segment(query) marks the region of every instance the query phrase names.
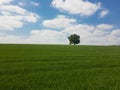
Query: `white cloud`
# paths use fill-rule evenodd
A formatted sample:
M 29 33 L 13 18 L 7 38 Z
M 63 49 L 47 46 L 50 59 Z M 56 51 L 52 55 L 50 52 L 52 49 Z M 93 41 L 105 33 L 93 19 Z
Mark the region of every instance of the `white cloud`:
M 117 30 L 113 28 L 113 25 L 106 24 L 102 24 L 93 26 L 92 24 L 92 26 L 83 24 L 77 24 L 79 25 L 74 25 L 70 27 L 65 28 L 62 32 L 67 33 L 70 35 L 71 34 L 75 34 L 73 33 L 80 35 L 81 37 L 81 44 L 88 45 L 119 45 L 120 43 L 120 39 L 119 41 L 120 37 L 120 29 L 117 29 Z M 104 25 L 103 26 L 103 27 L 100 26 Z M 108 30 L 109 29 L 111 30 Z
M 19 28 L 23 26 L 23 23 L 21 21 L 22 17 L 20 16 L 21 17 L 16 16 L 18 17 L 14 16 L 16 17 L 12 16 L 0 16 L 0 30 L 13 30 L 15 28 Z M 6 20 L 5 21 L 5 19 L 6 19 Z
M 0 5 L 7 4 L 8 4 L 14 0 L 0 0 Z
M 69 44 L 69 42 L 67 38 L 70 34 L 74 34 L 75 33 L 81 36 L 81 44 L 84 45 L 120 45 L 120 29 L 111 29 L 113 30 L 109 33 L 105 32 L 108 30 L 99 30 L 96 28 L 97 24 L 96 26 L 92 26 L 83 24 L 77 24 L 79 25 L 74 25 L 70 27 L 64 29 L 60 31 L 56 31 L 48 29 L 49 30 L 32 30 L 30 34 L 30 36 L 23 36 L 9 35 L 4 33 L 0 33 L 0 42 L 3 43 L 24 43 L 31 44 L 29 43 L 40 44 Z
M 4 33 L 0 33 L 0 43 L 25 43 L 25 41 L 24 37 L 20 36 L 13 35 L 9 35 Z
M 5 1 L 2 0 L 0 3 L 1 4 L 0 7 L 0 30 L 14 30 L 15 28 L 19 28 L 23 26 L 25 23 L 33 23 L 37 22 L 37 21 L 39 17 L 38 15 L 32 12 L 30 12 L 25 9 L 20 7 L 21 6 L 14 5 L 10 2 L 14 0 L 3 0 Z
M 58 9 L 62 11 L 66 11 L 72 14 L 78 14 L 82 16 L 90 16 L 100 9 L 101 9 L 101 4 L 99 3 L 92 3 L 87 0 L 73 0 L 75 1 L 71 0 L 53 0 L 52 3 L 52 5 L 53 7 Z
M 30 13 L 29 16 L 23 16 L 19 15 L 15 16 L 0 16 L 0 30 L 15 30 L 13 29 L 22 27 L 25 22 L 27 22 L 31 23 L 29 22 L 33 23 L 37 21 L 37 20 L 36 16 L 37 18 L 36 14 L 32 13 Z
M 64 28 L 59 32 L 61 32 L 65 34 L 63 37 L 64 37 L 64 38 L 69 36 L 70 35 L 75 33 L 76 34 L 80 35 L 81 37 L 81 44 L 90 45 L 116 45 L 120 44 L 120 39 L 119 41 L 118 36 L 120 36 L 120 34 L 116 34 L 119 32 L 120 32 L 120 30 L 118 30 L 114 29 L 114 26 L 109 24 L 106 24 L 102 23 L 104 24 L 95 25 L 79 24 L 78 25 L 75 21 L 74 23 L 76 24 L 71 24 L 71 25 Z M 65 42 L 68 42 L 67 38 Z M 115 37 L 116 36 L 118 37 Z
M 17 4 L 20 6 L 25 6 L 27 4 L 25 2 L 21 1 Z
M 32 41 L 34 43 L 38 43 L 51 44 L 64 44 L 68 42 L 66 42 L 67 40 L 66 34 L 60 31 L 48 30 L 33 30 L 32 32 L 31 30 L 31 35 L 29 39 L 29 41 Z
M 114 28 L 114 26 L 113 25 L 105 24 L 100 24 L 96 26 L 97 29 L 104 30 L 110 30 Z
M 111 33 L 111 35 L 118 38 L 119 37 L 120 39 L 120 29 L 115 29 L 117 30 L 113 30 Z
M 0 33 L 0 43 L 18 43 L 18 44 L 22 43 L 29 44 L 34 44 L 32 43 L 37 44 L 63 44 L 68 43 L 68 41 L 65 33 L 57 31 L 49 30 L 32 30 L 30 36 L 27 37 L 23 36 L 9 35 L 4 33 Z
M 24 9 L 16 5 L 2 5 L 1 7 L 0 5 L 0 10 L 3 11 L 5 11 L 11 13 L 13 15 L 20 14 L 21 15 L 25 15 L 27 13 L 28 14 L 27 10 Z
M 40 3 L 34 2 L 33 1 L 29 2 L 21 1 L 17 4 L 20 6 L 28 6 L 28 3 L 31 7 L 31 5 L 34 6 L 39 7 L 40 5 Z
M 63 31 L 63 32 L 71 34 L 75 34 L 73 33 L 81 35 L 86 35 L 90 32 L 93 32 L 95 28 L 93 27 L 95 26 L 91 26 L 83 24 L 79 24 L 77 25 L 73 25 L 69 27 L 66 27 Z
M 106 16 L 109 12 L 109 10 L 105 9 L 103 9 L 100 14 L 100 18 L 102 18 Z
M 113 25 L 105 24 L 100 24 L 96 26 L 97 29 L 102 30 L 110 30 L 114 28 L 114 26 Z
M 11 35 L 4 33 L 0 33 L 0 43 L 26 43 L 45 44 L 68 44 L 69 42 L 67 38 L 70 35 L 75 33 L 81 36 L 81 44 L 90 45 L 120 45 L 120 30 L 119 28 L 117 29 L 112 25 L 102 23 L 102 24 L 97 25 L 93 25 L 83 24 L 77 23 L 77 20 L 73 18 L 68 17 L 63 15 L 59 15 L 55 18 L 50 20 L 44 20 L 43 22 L 43 26 L 54 29 L 60 29 L 57 31 L 49 29 L 39 30 L 32 30 L 29 36 L 23 36 Z M 17 28 L 21 28 L 25 23 L 36 23 L 39 17 L 38 15 L 32 12 L 30 12 L 20 6 L 14 5 L 12 3 L 13 0 L 1 0 L 0 3 L 0 30 L 13 30 Z M 75 0 L 74 3 L 70 3 L 74 1 L 70 0 L 63 0 L 65 1 L 59 0 L 53 0 L 52 4 L 54 7 L 64 11 L 66 11 L 73 14 L 79 14 L 85 16 L 89 16 L 93 14 L 102 7 L 101 6 L 100 4 L 91 3 L 87 0 Z M 81 6 L 78 5 L 83 5 Z
M 55 19 L 51 20 L 44 20 L 43 22 L 43 26 L 50 28 L 60 29 L 63 28 L 68 27 L 76 23 L 76 20 L 75 19 L 71 19 L 63 15 L 58 15 Z
M 34 6 L 37 6 L 38 8 L 39 4 L 40 3 L 35 2 L 32 2 L 30 3 Z

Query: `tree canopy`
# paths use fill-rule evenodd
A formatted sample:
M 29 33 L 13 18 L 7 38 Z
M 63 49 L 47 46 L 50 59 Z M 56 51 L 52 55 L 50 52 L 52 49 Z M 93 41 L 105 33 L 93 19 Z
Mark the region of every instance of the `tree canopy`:
M 75 45 L 80 43 L 80 36 L 76 34 L 73 34 L 68 37 L 69 41 L 70 46 L 72 44 L 74 44 Z

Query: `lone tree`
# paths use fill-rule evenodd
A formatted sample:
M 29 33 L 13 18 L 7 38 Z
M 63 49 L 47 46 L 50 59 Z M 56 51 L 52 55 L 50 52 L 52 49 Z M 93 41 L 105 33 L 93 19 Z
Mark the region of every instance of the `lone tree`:
M 70 46 L 72 44 L 74 44 L 75 45 L 80 43 L 80 36 L 76 34 L 73 34 L 68 37 L 69 41 Z

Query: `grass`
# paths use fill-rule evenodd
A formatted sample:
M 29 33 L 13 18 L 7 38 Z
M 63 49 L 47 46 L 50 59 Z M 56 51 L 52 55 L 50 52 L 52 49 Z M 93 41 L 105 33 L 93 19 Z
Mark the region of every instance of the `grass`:
M 77 46 L 57 45 L 2 45 L 1 43 L 0 48 L 0 90 L 120 90 L 120 47 L 118 46 Z

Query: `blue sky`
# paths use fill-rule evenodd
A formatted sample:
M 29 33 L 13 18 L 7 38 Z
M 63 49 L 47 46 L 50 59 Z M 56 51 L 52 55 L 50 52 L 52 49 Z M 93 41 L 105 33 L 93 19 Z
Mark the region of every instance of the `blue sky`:
M 120 0 L 68 0 L 0 0 L 0 43 L 17 43 L 23 44 L 21 43 L 30 44 L 68 44 L 69 41 L 68 41 L 67 37 L 72 34 L 77 34 L 81 36 L 81 44 L 84 45 L 120 45 L 120 19 L 119 21 L 120 11 L 119 6 Z

